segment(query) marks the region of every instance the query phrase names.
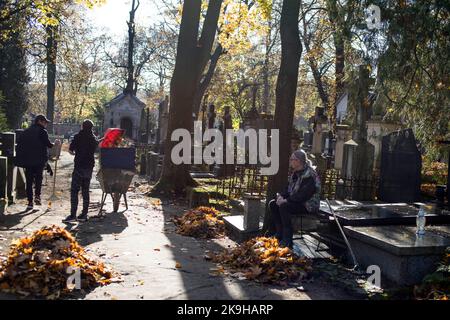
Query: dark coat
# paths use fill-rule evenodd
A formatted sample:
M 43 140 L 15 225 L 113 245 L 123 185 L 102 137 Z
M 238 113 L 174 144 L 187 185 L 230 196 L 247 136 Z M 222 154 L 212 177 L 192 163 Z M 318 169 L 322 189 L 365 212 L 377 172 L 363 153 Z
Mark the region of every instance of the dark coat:
M 53 148 L 53 143 L 51 143 L 49 139 L 47 130 L 43 127 L 37 124 L 34 124 L 20 134 L 17 140 L 16 155 L 15 162 L 16 166 L 23 167 L 36 167 L 40 166 L 44 167 L 46 162 L 48 161 L 48 148 Z
M 74 167 L 82 169 L 92 169 L 95 165 L 95 161 L 94 154 L 98 145 L 98 140 L 91 131 L 82 130 L 75 135 L 70 145 L 69 150 L 75 152 Z
M 309 166 L 303 170 L 295 172 L 290 176 L 289 181 L 288 187 L 282 195 L 289 203 L 298 204 L 304 205 L 308 212 L 313 213 L 317 212 L 319 208 L 320 204 L 320 180 L 316 172 Z

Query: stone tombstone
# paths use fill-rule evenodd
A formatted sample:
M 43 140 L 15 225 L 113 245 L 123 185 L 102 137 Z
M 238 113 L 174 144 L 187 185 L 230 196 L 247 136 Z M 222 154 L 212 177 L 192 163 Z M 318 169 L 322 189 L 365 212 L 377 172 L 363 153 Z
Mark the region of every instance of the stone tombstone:
M 257 196 L 246 194 L 242 197 L 244 198 L 244 217 L 243 226 L 245 231 L 258 231 L 260 222 L 260 206 L 261 198 Z
M 167 137 L 168 128 L 169 124 L 169 98 L 166 94 L 165 99 L 166 100 L 161 101 L 160 105 L 159 106 L 159 138 L 160 150 L 164 150 L 163 146 Z
M 422 165 L 421 155 L 417 147 L 415 138 L 412 129 L 406 129 L 391 133 L 383 137 L 382 142 L 380 176 L 379 196 L 380 200 L 388 202 L 412 202 L 420 200 L 421 171 Z
M 16 189 L 17 171 L 17 167 L 14 165 L 13 160 L 16 155 L 15 151 L 16 149 L 16 134 L 12 132 L 1 133 L 1 146 L 2 156 L 7 157 L 7 193 L 8 203 L 11 204 L 15 202 L 16 198 Z
M 272 114 L 265 113 L 261 113 L 258 118 L 256 122 L 257 122 L 257 128 L 260 129 L 264 129 L 268 130 L 269 135 L 270 134 L 270 130 L 273 129 L 274 129 L 274 118 Z
M 222 125 L 223 143 L 224 147 L 223 150 L 223 154 L 224 164 L 218 165 L 219 167 L 218 172 L 218 176 L 222 177 L 227 176 L 233 175 L 235 170 L 234 164 L 225 164 L 226 158 L 226 149 L 227 141 L 226 136 L 227 138 L 226 131 L 228 129 L 232 129 L 232 117 L 230 111 L 230 107 L 225 105 L 224 110 Z
M 7 157 L 0 156 L 0 200 L 8 198 L 7 197 L 7 176 L 8 168 L 7 161 Z
M 352 137 L 352 132 L 351 128 L 347 125 L 336 125 L 336 138 L 335 153 L 334 168 L 338 170 L 342 170 L 343 160 L 343 154 L 344 146 L 345 142 L 350 140 Z
M 253 128 L 256 129 L 258 128 L 258 121 L 260 118 L 259 114 L 256 108 L 257 107 L 253 107 L 245 114 L 244 118 L 243 129 Z
M 313 133 L 311 129 L 308 130 L 308 131 L 304 133 L 303 138 L 303 149 L 310 150 L 312 146 L 313 140 Z
M 147 162 L 146 167 L 146 172 L 149 177 L 150 182 L 151 181 L 157 181 L 160 177 L 160 173 L 161 173 L 158 166 L 159 165 L 159 161 L 160 155 L 157 153 L 150 151 L 149 153 L 148 151 L 146 158 Z
M 374 157 L 375 160 L 374 165 L 376 169 L 380 169 L 381 157 L 382 137 L 392 132 L 400 130 L 401 126 L 400 124 L 391 122 L 385 122 L 380 119 L 371 119 L 367 121 L 367 129 L 368 141 L 375 146 Z
M 216 115 L 215 108 L 214 104 L 210 104 L 207 116 L 208 120 L 207 121 L 207 128 L 210 129 L 214 128 L 215 121 L 216 119 Z
M 327 133 L 327 127 L 328 118 L 325 116 L 323 107 L 316 107 L 315 114 L 312 118 L 313 126 L 313 139 L 312 144 L 311 153 L 316 154 L 322 154 L 324 150 L 325 141 Z
M 313 135 L 313 139 L 311 152 L 314 154 L 320 154 L 323 152 L 324 146 L 324 137 L 326 133 L 326 128 L 323 127 L 323 124 L 319 123 L 315 126 L 315 129 Z
M 366 124 L 370 111 L 370 105 L 368 100 L 369 82 L 369 69 L 364 65 L 360 65 L 357 74 L 349 86 L 349 99 L 350 105 L 356 112 L 354 124 L 353 138 L 344 144 L 343 161 L 341 176 L 345 179 L 352 179 L 354 182 L 351 192 L 351 199 L 359 201 L 372 200 L 372 191 L 370 187 L 373 174 L 374 158 L 374 146 L 367 141 L 367 129 Z
M 299 130 L 298 130 L 294 127 L 292 128 L 291 143 L 291 153 L 292 153 L 300 148 L 300 146 L 303 140 L 303 138 Z

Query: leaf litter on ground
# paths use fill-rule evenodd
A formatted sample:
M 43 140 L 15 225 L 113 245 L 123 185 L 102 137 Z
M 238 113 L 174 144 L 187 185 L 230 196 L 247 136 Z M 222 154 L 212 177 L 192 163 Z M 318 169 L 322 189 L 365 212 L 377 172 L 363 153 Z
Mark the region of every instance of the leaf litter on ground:
M 174 217 L 173 221 L 177 227 L 176 232 L 182 235 L 203 239 L 207 239 L 223 237 L 225 234 L 225 225 L 223 220 L 219 211 L 210 207 L 202 206 L 191 210 L 179 217 Z
M 220 253 L 207 255 L 205 258 L 218 264 L 220 267 L 214 269 L 215 273 L 226 273 L 239 279 L 253 280 L 261 283 L 285 285 L 289 282 L 299 281 L 306 277 L 311 270 L 311 260 L 304 257 L 299 257 L 294 254 L 292 250 L 286 247 L 280 247 L 277 238 L 257 237 L 241 244 L 236 247 L 227 249 Z
M 57 299 L 65 295 L 73 293 L 74 287 L 68 285 L 68 280 L 71 275 L 68 271 L 70 266 L 73 270 L 79 268 L 81 277 L 81 289 L 88 289 L 120 281 L 120 276 L 101 262 L 96 261 L 87 255 L 85 251 L 68 231 L 60 227 L 52 225 L 36 231 L 30 236 L 13 241 L 8 257 L 0 266 L 0 290 L 7 293 L 19 294 L 24 296 L 37 297 L 49 299 Z

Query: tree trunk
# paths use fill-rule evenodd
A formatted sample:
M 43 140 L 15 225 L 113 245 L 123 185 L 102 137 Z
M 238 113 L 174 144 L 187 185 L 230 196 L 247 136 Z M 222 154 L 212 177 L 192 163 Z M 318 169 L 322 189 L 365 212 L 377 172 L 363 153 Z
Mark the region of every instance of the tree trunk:
M 338 6 L 337 1 L 333 0 L 328 0 L 326 3 L 330 21 L 334 29 L 333 35 L 333 39 L 335 48 L 335 92 L 333 104 L 333 111 L 332 115 L 334 120 L 336 119 L 336 103 L 343 92 L 344 86 L 344 82 L 345 54 L 345 50 L 344 33 L 346 32 L 345 28 L 346 22 L 343 17 L 339 10 Z
M 335 53 L 336 57 L 335 66 L 335 94 L 334 105 L 343 93 L 344 85 L 344 79 L 345 57 L 344 40 L 342 36 L 339 33 L 334 35 Z M 336 109 L 334 106 L 333 111 L 333 116 L 336 120 Z
M 224 52 L 222 47 L 219 43 L 211 57 L 209 66 L 207 71 L 205 75 L 198 85 L 194 100 L 194 104 L 193 111 L 197 118 L 203 97 L 213 77 L 219 59 Z
M 279 129 L 279 136 L 283 138 L 279 142 L 279 154 L 280 166 L 276 175 L 269 177 L 267 197 L 267 203 L 275 197 L 276 193 L 282 191 L 287 182 L 289 165 L 288 161 L 291 149 L 291 140 L 296 93 L 298 78 L 298 71 L 302 50 L 302 46 L 300 41 L 298 23 L 300 4 L 300 0 L 283 0 L 283 4 L 280 25 L 282 55 L 280 68 L 277 81 L 276 92 L 276 104 L 274 120 L 276 129 Z M 267 208 L 264 223 L 264 231 L 269 230 L 272 224 L 271 212 Z
M 47 118 L 51 121 L 46 129 L 50 132 L 48 133 L 53 133 L 54 112 L 55 100 L 56 78 L 56 66 L 57 46 L 57 42 L 55 37 L 57 31 L 55 26 L 49 26 L 46 28 L 47 36 L 46 54 L 47 70 L 47 107 L 46 114 Z
M 272 28 L 272 24 L 269 19 L 268 33 L 265 40 L 265 55 L 263 68 L 262 72 L 263 78 L 263 101 L 261 111 L 266 114 L 269 110 L 270 102 L 270 81 L 269 77 L 270 77 L 269 71 L 270 65 L 270 53 L 273 46 L 271 36 Z
M 198 39 L 198 35 L 201 6 L 201 0 L 190 0 L 184 2 L 177 48 L 177 54 L 174 72 L 171 81 L 169 124 L 165 146 L 165 154 L 161 178 L 155 186 L 153 191 L 160 192 L 173 192 L 180 193 L 184 191 L 187 186 L 191 186 L 196 184 L 189 174 L 190 164 L 185 164 L 175 165 L 171 159 L 171 150 L 178 142 L 171 141 L 172 132 L 177 129 L 185 129 L 192 132 L 193 123 L 192 117 L 194 98 L 201 75 L 209 59 L 216 32 L 217 26 L 222 0 L 210 0 L 200 39 Z
M 135 27 L 134 19 L 135 17 L 135 13 L 139 6 L 139 0 L 137 6 L 135 4 L 136 0 L 132 0 L 132 7 L 130 13 L 130 19 L 128 23 L 127 21 L 128 27 L 128 49 L 127 72 L 127 83 L 125 88 L 124 93 L 132 94 L 136 95 L 137 87 L 136 80 L 134 76 L 134 65 L 133 61 L 134 49 Z

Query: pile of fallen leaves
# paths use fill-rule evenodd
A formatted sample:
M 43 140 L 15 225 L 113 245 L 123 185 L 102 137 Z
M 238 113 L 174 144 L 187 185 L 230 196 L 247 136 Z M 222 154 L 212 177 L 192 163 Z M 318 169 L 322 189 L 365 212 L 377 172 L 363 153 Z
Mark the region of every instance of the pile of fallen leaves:
M 201 206 L 189 211 L 180 217 L 175 217 L 173 220 L 177 227 L 177 233 L 182 235 L 205 239 L 217 238 L 223 236 L 225 232 L 225 226 L 218 210 L 210 207 Z
M 224 272 L 226 268 L 228 273 L 240 279 L 254 280 L 261 283 L 286 284 L 300 280 L 307 275 L 307 271 L 311 271 L 311 263 L 309 259 L 297 257 L 292 250 L 286 247 L 280 247 L 277 238 L 258 237 L 250 240 L 234 248 L 226 250 L 220 254 L 216 254 L 205 258 L 209 258 L 214 262 L 219 263 L 222 267 L 217 271 Z
M 68 281 L 70 276 L 77 273 L 71 270 L 78 269 L 81 277 L 81 289 L 88 289 L 100 285 L 110 284 L 115 274 L 102 263 L 94 261 L 87 256 L 83 248 L 78 244 L 73 236 L 66 230 L 57 226 L 49 226 L 35 232 L 29 237 L 22 238 L 13 242 L 7 259 L 0 267 L 0 290 L 9 293 L 15 293 L 26 296 L 42 297 L 48 299 L 56 299 L 63 295 L 71 293 L 75 288 L 76 281 Z

